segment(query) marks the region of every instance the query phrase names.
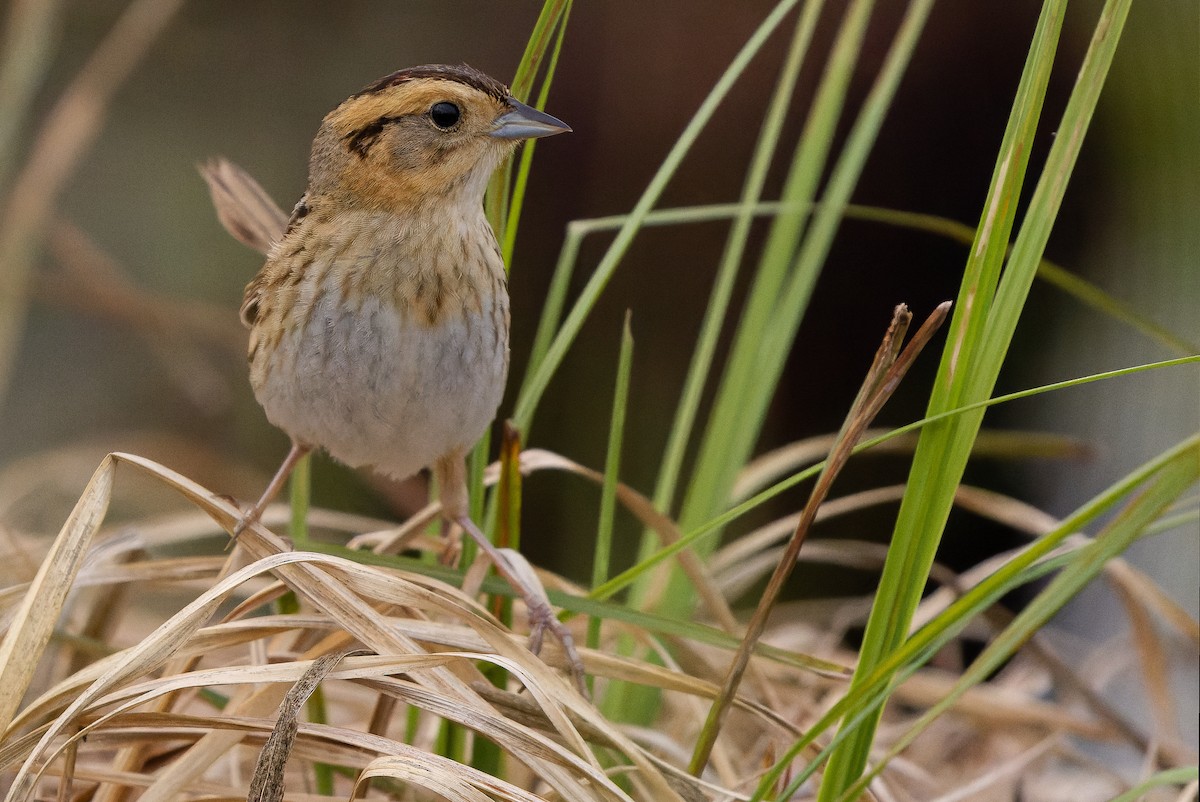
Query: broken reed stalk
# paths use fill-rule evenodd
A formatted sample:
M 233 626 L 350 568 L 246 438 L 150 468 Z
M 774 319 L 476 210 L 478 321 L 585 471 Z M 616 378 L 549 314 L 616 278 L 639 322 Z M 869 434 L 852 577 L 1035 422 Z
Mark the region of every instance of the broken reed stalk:
M 688 771 L 698 777 L 707 764 L 722 723 L 736 694 L 752 653 L 765 628 L 768 617 L 797 561 L 801 547 L 821 505 L 861 437 L 898 386 L 920 352 L 947 317 L 952 302 L 947 301 L 938 305 L 902 351 L 903 340 L 912 316 L 904 304 L 898 305 L 870 368 L 834 442 L 824 468 L 818 477 L 787 547 L 768 583 L 728 671 L 721 690 L 714 701 L 693 753 Z
M 312 665 L 287 693 L 279 706 L 276 722 L 259 755 L 252 777 L 246 802 L 282 802 L 285 794 L 284 772 L 299 730 L 298 717 L 301 709 L 317 689 L 321 681 L 348 655 L 366 653 L 365 651 L 340 651 L 314 659 Z

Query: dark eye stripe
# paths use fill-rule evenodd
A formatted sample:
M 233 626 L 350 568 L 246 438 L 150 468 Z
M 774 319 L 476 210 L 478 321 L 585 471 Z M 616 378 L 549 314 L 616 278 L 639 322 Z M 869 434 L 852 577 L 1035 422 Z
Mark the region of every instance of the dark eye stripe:
M 348 150 L 365 159 L 370 149 L 381 134 L 385 126 L 399 119 L 398 117 L 385 117 L 379 118 L 356 130 L 352 131 L 344 137 Z

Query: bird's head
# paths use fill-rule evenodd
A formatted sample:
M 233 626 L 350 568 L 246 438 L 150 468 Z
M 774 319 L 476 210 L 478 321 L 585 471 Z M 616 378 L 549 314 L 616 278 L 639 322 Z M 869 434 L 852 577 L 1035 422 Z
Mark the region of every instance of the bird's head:
M 310 165 L 309 192 L 334 194 L 370 208 L 400 210 L 447 202 L 479 203 L 491 174 L 519 141 L 572 130 L 566 124 L 513 98 L 505 85 L 468 66 L 430 65 L 405 69 L 380 79 L 346 100 L 326 116 L 315 140 Z

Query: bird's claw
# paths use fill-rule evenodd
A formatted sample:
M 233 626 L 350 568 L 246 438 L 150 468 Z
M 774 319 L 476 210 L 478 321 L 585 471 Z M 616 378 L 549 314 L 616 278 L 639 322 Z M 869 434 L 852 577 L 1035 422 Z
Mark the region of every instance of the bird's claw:
M 240 516 L 230 531 L 230 538 L 225 547 L 225 551 L 230 551 L 238 542 L 240 536 L 245 530 L 251 526 L 253 522 L 248 513 Z
M 528 648 L 534 655 L 538 655 L 543 644 L 545 631 L 549 630 L 559 642 L 562 648 L 563 654 L 577 689 L 586 698 L 590 698 L 586 683 L 586 674 L 583 663 L 576 648 L 573 636 L 569 628 L 556 616 L 551 608 L 539 599 L 528 603 L 528 616 L 531 628 Z

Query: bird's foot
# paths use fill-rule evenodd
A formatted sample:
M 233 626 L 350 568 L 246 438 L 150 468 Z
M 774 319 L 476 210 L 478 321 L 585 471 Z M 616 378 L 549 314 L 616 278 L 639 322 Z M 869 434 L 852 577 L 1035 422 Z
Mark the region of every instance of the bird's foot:
M 497 571 L 510 585 L 525 603 L 531 629 L 529 648 L 535 655 L 539 653 L 544 639 L 545 632 L 549 631 L 559 642 L 576 687 L 585 698 L 589 697 L 585 680 L 586 674 L 583 662 L 579 654 L 571 631 L 556 615 L 544 597 L 529 586 L 513 566 L 504 553 L 489 540 L 467 515 L 462 515 L 453 519 L 479 546 L 491 559 Z
M 530 628 L 529 649 L 535 655 L 539 655 L 543 642 L 545 633 L 548 629 L 559 642 L 565 659 L 577 689 L 585 698 L 589 697 L 586 682 L 586 672 L 576 647 L 572 632 L 555 614 L 547 603 L 536 597 L 525 597 Z
M 263 510 L 260 506 L 256 504 L 243 512 L 230 531 L 230 539 L 226 545 L 226 551 L 230 550 L 237 543 L 240 536 L 245 530 L 251 527 L 260 521 Z

